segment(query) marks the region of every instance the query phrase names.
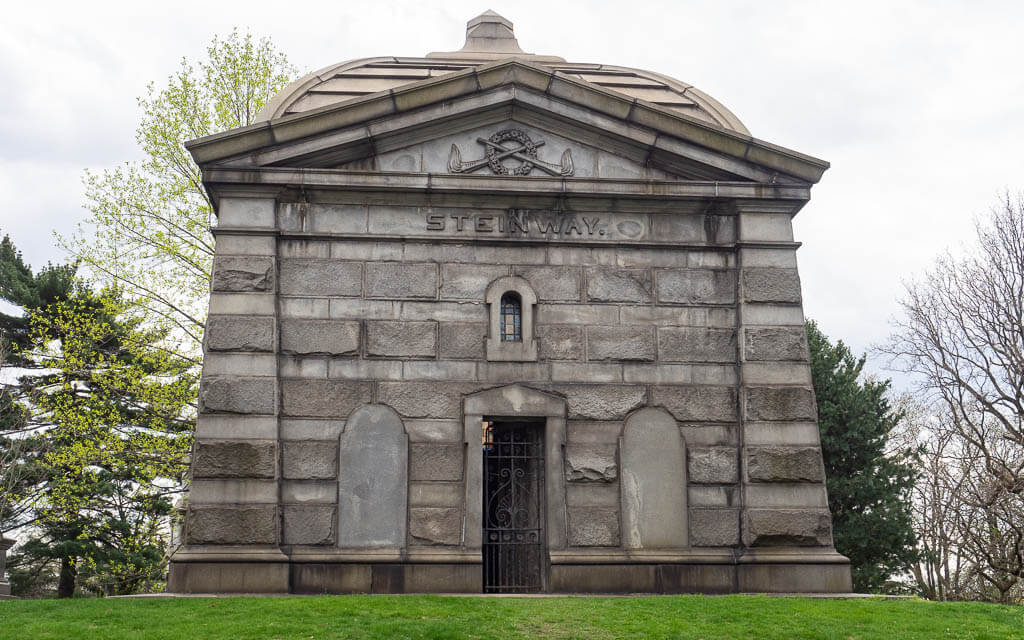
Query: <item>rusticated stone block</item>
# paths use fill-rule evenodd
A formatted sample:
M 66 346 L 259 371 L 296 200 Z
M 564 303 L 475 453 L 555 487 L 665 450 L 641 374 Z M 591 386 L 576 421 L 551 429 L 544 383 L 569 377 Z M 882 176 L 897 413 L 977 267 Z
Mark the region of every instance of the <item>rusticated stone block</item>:
M 286 295 L 337 296 L 360 296 L 362 287 L 362 264 L 355 262 L 346 262 L 335 260 L 281 259 L 280 293 Z
M 588 360 L 652 361 L 655 357 L 654 329 L 649 327 L 588 327 L 587 333 Z
M 821 482 L 825 480 L 821 454 L 817 447 L 757 447 L 747 449 L 747 477 L 753 482 Z
M 831 526 L 831 516 L 827 510 L 763 509 L 752 509 L 745 512 L 744 523 L 743 541 L 746 546 L 828 546 L 832 545 Z
M 569 445 L 566 450 L 566 479 L 571 482 L 598 482 L 609 483 L 615 481 L 618 476 L 618 468 L 614 443 L 606 444 L 579 444 Z
M 734 483 L 738 481 L 738 474 L 737 451 L 732 448 L 691 448 L 689 452 L 688 471 L 688 479 L 690 483 L 699 484 Z
M 270 441 L 248 440 L 240 441 L 196 440 L 194 448 L 192 467 L 193 478 L 274 478 L 276 470 L 276 450 L 275 443 Z
M 435 357 L 437 350 L 437 323 L 420 321 L 368 321 L 366 325 L 367 335 L 367 356 L 414 357 Z
M 763 302 L 796 303 L 801 302 L 801 294 L 800 283 L 797 270 L 792 269 L 755 268 L 743 270 L 743 291 L 744 299 L 748 302 Z
M 747 418 L 751 420 L 777 421 L 782 420 L 813 420 L 817 419 L 814 395 L 811 390 L 802 388 L 748 388 L 747 393 L 747 404 L 746 408 Z
M 528 281 L 536 293 L 539 301 L 580 301 L 581 279 L 579 269 L 560 266 L 551 267 L 547 266 L 537 267 L 517 267 L 516 273 Z
M 645 403 L 646 391 L 643 386 L 598 384 L 556 386 L 555 390 L 567 396 L 569 419 L 612 420 L 622 420 L 629 412 Z
M 607 267 L 595 267 L 586 270 L 587 286 L 587 298 L 593 302 L 651 302 L 652 285 L 649 271 L 641 269 L 622 269 Z
M 500 265 L 461 264 L 444 264 L 441 268 L 441 280 L 440 295 L 441 299 L 472 300 L 483 300 L 488 285 L 497 278 L 508 275 L 509 271 L 508 267 Z
M 273 505 L 252 505 L 241 507 L 189 507 L 187 522 L 187 537 L 190 544 L 238 545 L 277 544 L 277 508 Z
M 274 318 L 270 316 L 211 316 L 207 319 L 205 336 L 206 348 L 211 351 L 253 351 L 268 352 L 274 350 Z
M 409 446 L 410 460 L 410 479 L 414 481 L 454 481 L 461 480 L 463 468 L 463 446 L 460 442 L 455 444 L 447 443 L 443 444 L 431 443 L 414 443 Z
M 693 547 L 731 547 L 739 544 L 740 530 L 739 509 L 690 509 L 690 542 Z
M 581 327 L 550 325 L 543 325 L 536 328 L 537 335 L 539 339 L 540 358 L 544 360 L 581 360 L 583 356 L 583 331 Z
M 350 355 L 358 353 L 359 345 L 359 323 L 354 321 L 308 320 L 292 320 L 281 321 L 281 352 L 305 355 L 319 354 L 332 355 Z
M 337 456 L 338 446 L 337 441 L 282 441 L 282 476 L 287 479 L 317 479 L 332 480 L 337 477 Z
M 287 505 L 282 508 L 282 543 L 288 545 L 332 545 L 335 539 L 336 508 L 332 505 Z
M 722 363 L 733 362 L 737 359 L 735 333 L 732 329 L 714 329 L 687 327 L 664 327 L 658 329 L 658 352 L 659 360 L 669 362 L 705 362 Z
M 409 508 L 409 532 L 412 539 L 418 544 L 443 545 L 458 545 L 461 541 L 462 519 L 461 509 L 455 508 L 419 507 Z
M 421 418 L 458 418 L 461 414 L 461 402 L 464 395 L 480 389 L 478 385 L 470 383 L 428 382 L 381 382 L 379 386 L 380 402 L 389 405 L 404 417 Z
M 383 263 L 368 263 L 366 269 L 366 297 L 396 299 L 436 299 L 438 290 L 438 276 L 436 264 Z
M 736 420 L 736 398 L 735 389 L 728 387 L 681 386 L 657 386 L 652 388 L 651 404 L 663 406 L 679 420 L 684 421 L 732 422 Z
M 274 414 L 275 378 L 207 377 L 202 382 L 199 399 L 202 413 L 218 412 L 244 414 Z
M 745 360 L 750 361 L 807 361 L 809 356 L 806 333 L 804 327 L 788 327 L 784 328 L 770 328 L 746 329 L 744 342 Z
M 596 507 L 574 507 L 568 509 L 568 542 L 570 546 L 619 546 L 620 540 L 618 510 L 614 508 Z
M 440 323 L 439 328 L 439 338 L 440 358 L 445 359 L 483 359 L 485 355 L 484 346 L 487 330 L 486 324 L 481 323 Z
M 666 269 L 657 271 L 657 302 L 680 304 L 730 304 L 735 302 L 735 272 L 731 270 L 693 269 Z
M 257 292 L 272 291 L 274 270 L 273 258 L 265 256 L 217 256 L 214 265 L 211 287 L 212 291 L 235 292 Z
M 285 415 L 294 416 L 345 418 L 356 408 L 371 401 L 371 383 L 367 382 L 340 380 L 288 379 L 282 381 L 282 410 Z

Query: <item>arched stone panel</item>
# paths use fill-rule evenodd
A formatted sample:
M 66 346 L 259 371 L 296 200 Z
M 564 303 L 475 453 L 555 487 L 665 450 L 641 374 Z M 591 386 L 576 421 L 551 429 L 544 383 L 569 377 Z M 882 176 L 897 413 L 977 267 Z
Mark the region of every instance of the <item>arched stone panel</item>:
M 340 455 L 338 493 L 338 547 L 405 547 L 406 541 L 408 490 L 408 437 L 401 419 L 395 411 L 386 405 L 367 405 L 357 410 L 350 416 L 340 437 Z
M 678 548 L 688 546 L 686 475 L 686 456 L 685 445 L 675 420 L 666 410 L 659 408 L 644 408 L 627 417 L 619 442 L 621 471 L 620 488 L 622 531 L 622 543 L 625 548 Z

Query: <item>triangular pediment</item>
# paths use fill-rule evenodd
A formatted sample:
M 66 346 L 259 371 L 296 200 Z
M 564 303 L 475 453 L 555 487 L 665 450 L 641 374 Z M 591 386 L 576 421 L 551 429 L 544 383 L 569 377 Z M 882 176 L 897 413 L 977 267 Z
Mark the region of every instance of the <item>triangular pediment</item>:
M 187 146 L 202 168 L 301 168 L 439 174 L 477 173 L 585 178 L 762 182 L 776 184 L 807 184 L 817 182 L 828 163 L 755 139 L 535 65 L 516 60 L 506 60 L 325 107 L 194 141 Z

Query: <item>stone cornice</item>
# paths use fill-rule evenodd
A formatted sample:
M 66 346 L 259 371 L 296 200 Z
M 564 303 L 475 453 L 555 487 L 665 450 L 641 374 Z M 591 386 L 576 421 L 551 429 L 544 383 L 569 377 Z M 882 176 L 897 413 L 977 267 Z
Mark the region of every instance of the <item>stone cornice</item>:
M 322 135 L 335 130 L 371 122 L 476 93 L 504 86 L 523 87 L 651 131 L 657 136 L 664 136 L 695 144 L 719 154 L 753 163 L 766 169 L 788 175 L 815 184 L 829 165 L 824 161 L 680 114 L 636 98 L 629 97 L 582 80 L 574 79 L 542 66 L 518 60 L 503 60 L 497 62 L 417 82 L 342 103 L 249 126 L 194 140 L 186 144 L 196 162 L 202 166 L 270 147 Z

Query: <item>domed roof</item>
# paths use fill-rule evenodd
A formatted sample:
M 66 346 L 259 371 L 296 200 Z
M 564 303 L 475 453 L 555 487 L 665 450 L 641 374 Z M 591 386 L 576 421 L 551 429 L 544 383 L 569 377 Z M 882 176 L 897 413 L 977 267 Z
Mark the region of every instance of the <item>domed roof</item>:
M 714 99 L 692 86 L 664 75 L 639 69 L 601 64 L 570 63 L 559 57 L 524 53 L 518 45 L 511 22 L 491 10 L 467 22 L 466 44 L 459 51 L 430 53 L 423 58 L 382 57 L 358 59 L 329 66 L 297 80 L 278 93 L 258 114 L 257 121 L 264 121 L 340 103 L 362 96 L 388 90 L 410 83 L 474 67 L 500 59 L 515 58 L 549 67 L 556 72 L 612 90 L 741 134 L 749 135 L 749 131 L 735 115 Z

